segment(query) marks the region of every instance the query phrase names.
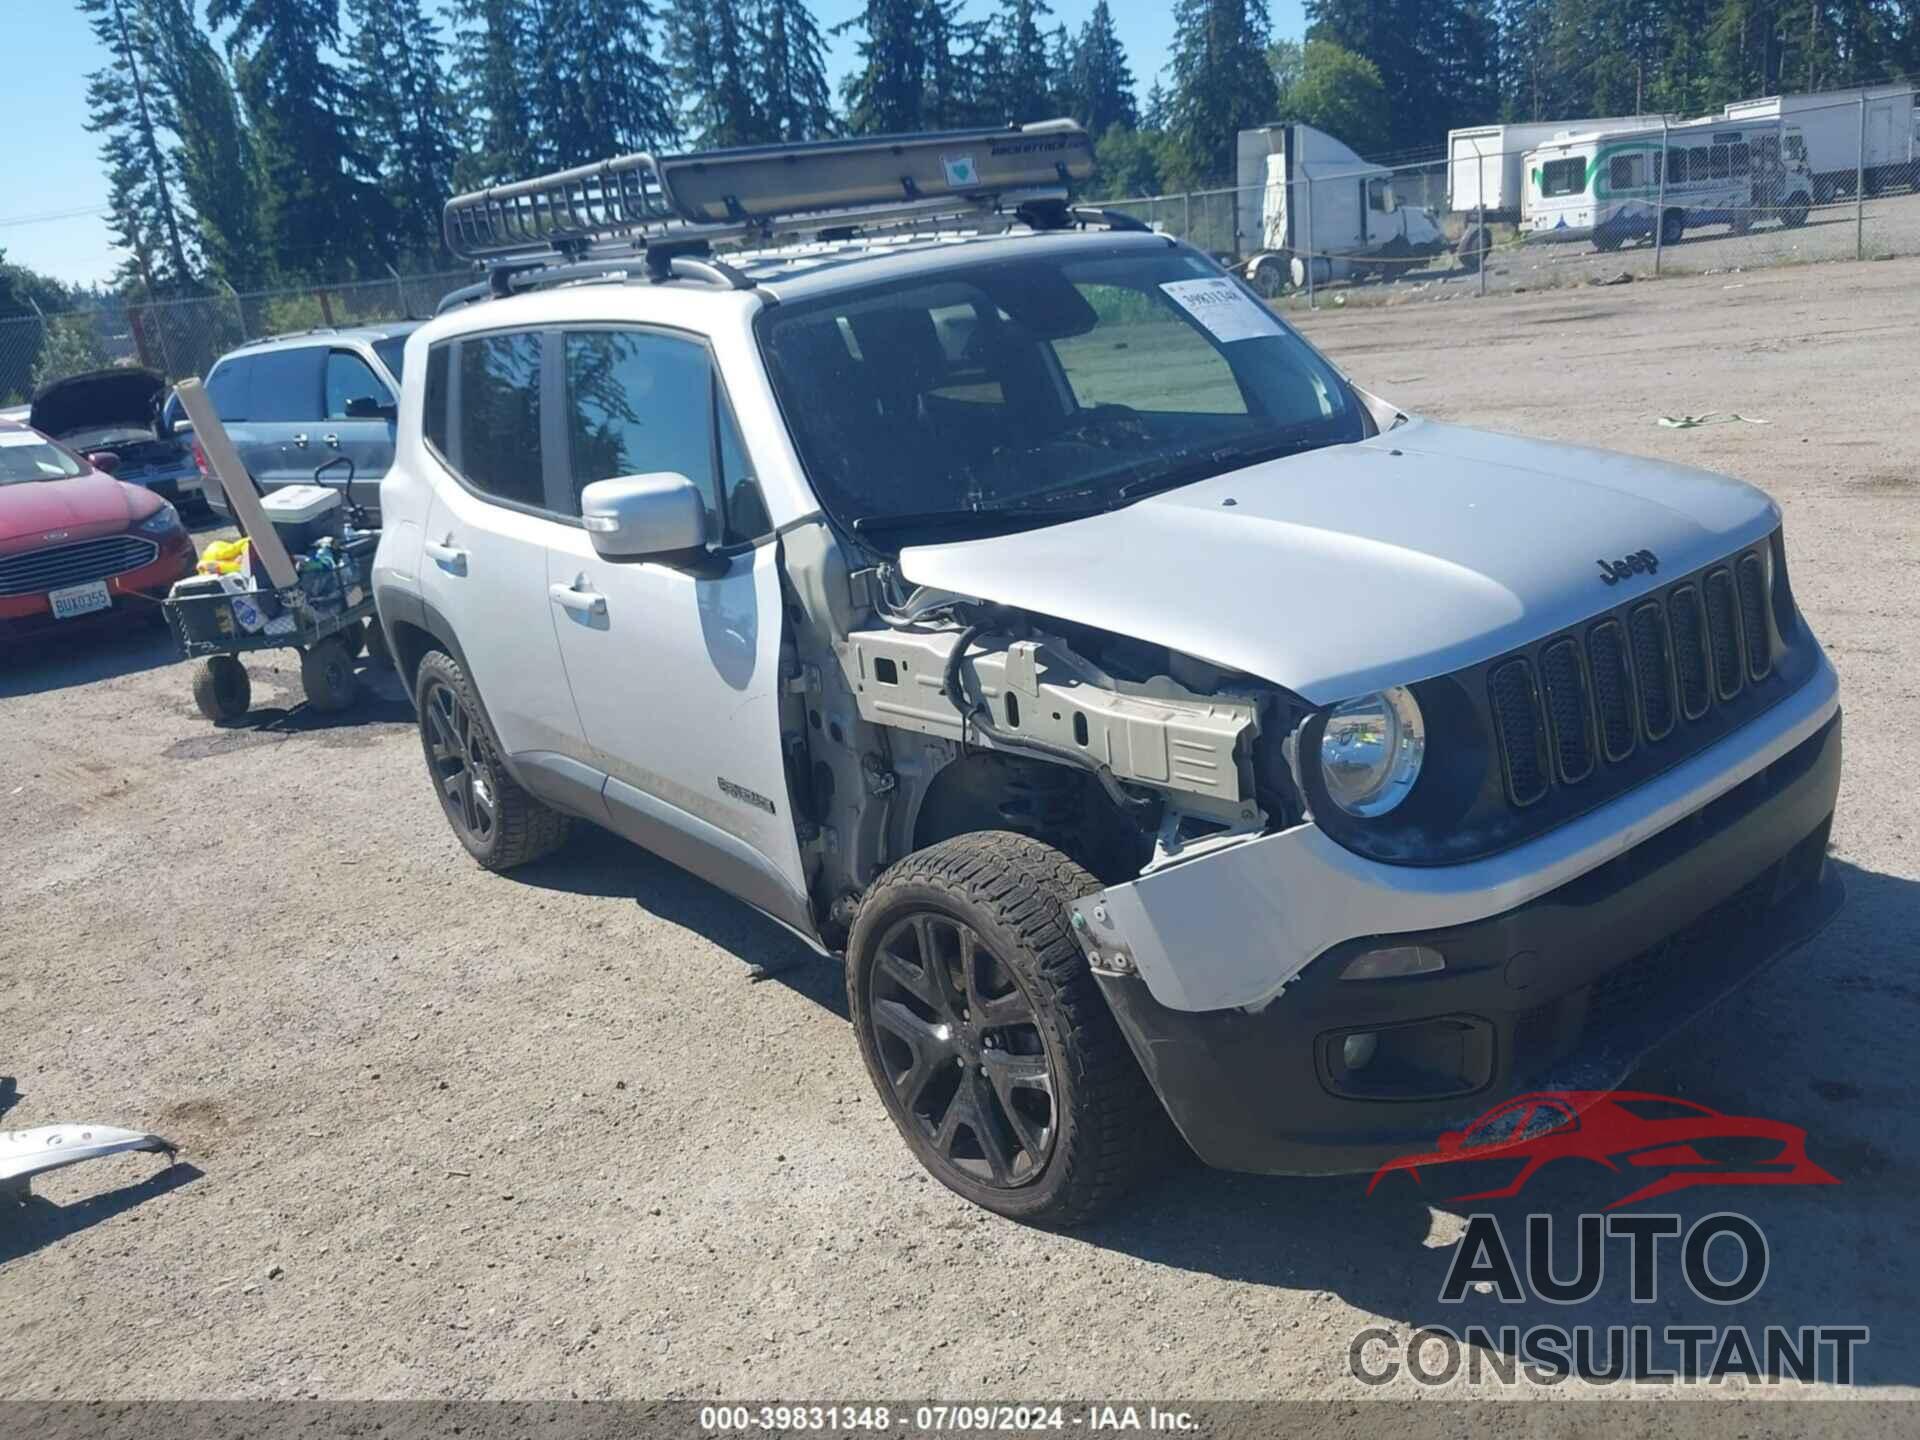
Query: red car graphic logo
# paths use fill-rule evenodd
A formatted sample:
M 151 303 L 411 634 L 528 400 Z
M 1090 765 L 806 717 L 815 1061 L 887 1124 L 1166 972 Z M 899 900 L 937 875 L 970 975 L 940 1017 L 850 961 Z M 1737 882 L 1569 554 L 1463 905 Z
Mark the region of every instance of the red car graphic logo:
M 1450 1204 L 1516 1195 L 1544 1167 L 1558 1159 L 1580 1159 L 1616 1173 L 1657 1172 L 1645 1184 L 1604 1207 L 1609 1210 L 1698 1185 L 1827 1185 L 1841 1182 L 1806 1157 L 1803 1128 L 1758 1117 L 1729 1116 L 1693 1102 L 1650 1093 L 1615 1091 L 1555 1091 L 1520 1095 L 1494 1107 L 1465 1130 L 1442 1133 L 1433 1152 L 1398 1157 L 1379 1166 L 1368 1185 L 1369 1194 L 1390 1174 L 1403 1171 L 1421 1184 L 1423 1168 L 1485 1162 L 1516 1167 L 1505 1184 L 1450 1197 Z

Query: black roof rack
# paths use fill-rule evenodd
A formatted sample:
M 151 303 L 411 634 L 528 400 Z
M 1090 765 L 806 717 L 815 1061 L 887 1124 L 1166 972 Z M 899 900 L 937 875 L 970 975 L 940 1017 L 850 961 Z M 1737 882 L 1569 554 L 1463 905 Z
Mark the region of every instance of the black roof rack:
M 487 262 L 573 263 L 664 249 L 684 255 L 722 243 L 763 242 L 774 237 L 853 228 L 911 225 L 1018 206 L 1029 199 L 1064 202 L 1067 187 L 1092 175 L 1093 141 L 1080 125 L 1065 118 L 1022 126 L 747 147 L 683 155 L 634 154 L 452 198 L 444 208 L 446 244 L 456 255 Z

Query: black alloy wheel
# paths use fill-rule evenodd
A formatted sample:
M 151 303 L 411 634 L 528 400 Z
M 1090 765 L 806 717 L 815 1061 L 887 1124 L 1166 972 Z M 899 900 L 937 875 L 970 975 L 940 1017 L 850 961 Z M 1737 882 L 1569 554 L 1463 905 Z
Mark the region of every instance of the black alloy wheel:
M 487 848 L 495 834 L 498 818 L 496 805 L 497 779 L 490 744 L 484 729 L 455 687 L 435 676 L 424 689 L 422 715 L 430 767 L 449 820 L 472 847 Z
M 917 1126 L 935 1164 L 972 1183 L 1009 1191 L 1030 1183 L 1043 1172 L 1052 1153 L 1057 1126 L 1055 1063 L 1034 1006 L 1012 970 L 999 960 L 970 926 L 941 912 L 922 911 L 898 920 L 880 940 L 866 1009 L 874 1045 L 901 1112 Z

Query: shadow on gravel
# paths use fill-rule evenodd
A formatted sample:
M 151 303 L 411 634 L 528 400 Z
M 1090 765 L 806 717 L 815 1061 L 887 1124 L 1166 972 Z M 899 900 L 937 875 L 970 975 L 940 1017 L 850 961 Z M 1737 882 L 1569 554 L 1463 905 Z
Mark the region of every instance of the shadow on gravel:
M 82 1201 L 61 1205 L 34 1194 L 23 1204 L 0 1207 L 0 1267 L 129 1211 L 151 1199 L 180 1188 L 203 1176 L 204 1172 L 190 1163 L 177 1162 L 143 1180 Z
M 843 1018 L 848 1018 L 842 966 L 822 958 L 789 932 L 718 888 L 598 827 L 578 822 L 563 850 L 538 862 L 506 872 L 505 878 L 540 888 L 571 893 L 629 898 L 650 914 L 693 931 L 751 967 L 746 979 L 774 981 Z
M 12 1076 L 0 1076 L 0 1118 L 4 1118 L 7 1113 L 19 1104 L 22 1097 L 19 1091 L 16 1078 Z
M 395 670 L 362 659 L 358 665 L 360 693 L 354 704 L 344 711 L 324 712 L 306 702 L 297 673 L 297 657 L 291 651 L 274 653 L 282 662 L 270 676 L 252 670 L 256 703 L 243 717 L 223 725 L 203 720 L 188 695 L 182 706 L 197 728 L 161 752 L 170 760 L 201 760 L 287 739 L 297 735 L 322 735 L 330 747 L 347 748 L 372 742 L 389 727 L 414 728 L 414 712 Z
M 0 640 L 0 700 L 76 687 L 173 664 L 181 658 L 170 629 L 145 617 L 130 614 L 110 622 L 85 619 L 67 622 L 75 627 L 72 632 L 44 633 L 16 641 Z
M 1678 1215 L 1685 1228 L 1706 1215 L 1729 1211 L 1752 1218 L 1767 1239 L 1767 1279 L 1749 1301 L 1726 1307 L 1698 1299 L 1683 1278 L 1678 1242 L 1662 1242 L 1657 1301 L 1635 1305 L 1628 1296 L 1628 1241 L 1608 1241 L 1604 1281 L 1593 1299 L 1569 1305 L 1547 1303 L 1533 1292 L 1520 1304 L 1476 1292 L 1453 1304 L 1438 1299 L 1465 1222 L 1474 1212 L 1494 1215 L 1524 1278 L 1527 1215 L 1553 1216 L 1553 1274 L 1564 1279 L 1576 1273 L 1575 1217 L 1600 1210 L 1642 1184 L 1586 1163 L 1545 1169 L 1514 1199 L 1454 1204 L 1449 1179 L 1436 1168 L 1421 1181 L 1393 1175 L 1370 1197 L 1367 1176 L 1274 1179 L 1185 1169 L 1074 1238 L 1155 1263 L 1246 1283 L 1341 1297 L 1404 1342 L 1422 1326 L 1484 1327 L 1505 1354 L 1532 1325 L 1596 1326 L 1604 1374 L 1608 1326 L 1743 1327 L 1759 1346 L 1765 1326 L 1866 1325 L 1873 1338 L 1854 1351 L 1856 1387 L 1920 1383 L 1920 1353 L 1911 1348 L 1913 1297 L 1920 1288 L 1914 1197 L 1920 1186 L 1920 1110 L 1911 1059 L 1920 1013 L 1920 975 L 1914 964 L 1920 929 L 1920 883 L 1833 861 L 1847 886 L 1846 906 L 1815 942 L 1716 1006 L 1646 1057 L 1626 1087 L 1683 1097 L 1733 1115 L 1757 1115 L 1804 1127 L 1808 1156 L 1839 1178 L 1839 1185 L 1815 1188 L 1702 1186 L 1633 1206 L 1619 1213 Z M 1722 1240 L 1712 1253 L 1722 1277 L 1738 1268 L 1735 1246 Z M 1664 1349 L 1641 1378 L 1657 1379 L 1679 1353 Z M 1831 1378 L 1831 1351 L 1820 1355 L 1821 1378 Z M 1627 1356 L 1627 1375 L 1642 1374 L 1637 1360 Z

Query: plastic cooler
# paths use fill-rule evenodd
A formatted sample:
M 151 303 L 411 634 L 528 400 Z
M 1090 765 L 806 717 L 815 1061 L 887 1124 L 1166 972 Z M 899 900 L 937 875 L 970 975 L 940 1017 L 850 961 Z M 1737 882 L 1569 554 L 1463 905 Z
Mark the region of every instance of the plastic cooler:
M 272 489 L 262 496 L 262 507 L 289 553 L 297 555 L 310 551 L 323 537 L 341 535 L 344 522 L 340 492 L 324 485 L 302 484 Z

